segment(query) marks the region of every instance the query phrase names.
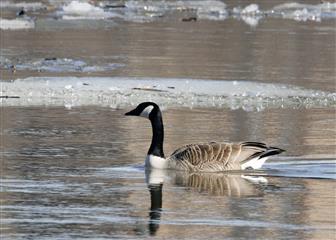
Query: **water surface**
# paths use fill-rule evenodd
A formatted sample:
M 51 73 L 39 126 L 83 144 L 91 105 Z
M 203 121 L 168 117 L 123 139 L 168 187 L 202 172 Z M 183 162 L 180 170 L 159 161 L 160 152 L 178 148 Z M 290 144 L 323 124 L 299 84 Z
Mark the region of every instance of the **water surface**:
M 68 109 L 62 108 L 23 108 L 7 107 L 2 109 L 2 165 L 1 197 L 2 201 L 2 234 L 7 239 L 57 239 L 90 238 L 99 239 L 122 238 L 147 238 L 152 235 L 164 238 L 192 238 L 201 239 L 214 237 L 239 238 L 332 239 L 335 233 L 335 216 L 331 209 L 335 208 L 334 194 L 335 190 L 335 133 L 330 124 L 334 116 L 332 112 L 318 109 L 297 111 L 291 110 L 270 110 L 259 113 L 240 110 L 170 109 L 164 112 L 166 131 L 165 151 L 167 155 L 176 148 L 187 143 L 214 140 L 218 141 L 227 140 L 235 141 L 244 140 L 264 141 L 287 150 L 283 156 L 269 161 L 261 172 L 248 173 L 188 174 L 171 171 L 146 173 L 143 164 L 151 136 L 150 124 L 145 119 L 126 117 L 122 114 L 127 110 L 116 110 L 109 108 L 88 107 Z

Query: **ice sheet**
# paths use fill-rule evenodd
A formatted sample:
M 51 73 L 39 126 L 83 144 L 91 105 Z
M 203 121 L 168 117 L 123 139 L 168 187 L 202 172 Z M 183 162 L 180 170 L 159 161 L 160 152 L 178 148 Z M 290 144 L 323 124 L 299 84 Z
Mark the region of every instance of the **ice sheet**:
M 218 81 L 214 80 L 147 78 L 146 79 L 128 78 L 123 78 L 85 77 L 81 78 L 73 77 L 33 77 L 25 79 L 18 80 L 11 82 L 1 82 L 1 105 L 8 106 L 52 105 L 69 107 L 91 105 L 109 106 L 115 108 L 122 106 L 135 105 L 143 101 L 154 101 L 159 103 L 164 106 L 209 107 L 223 107 L 233 109 L 237 109 L 241 108 L 247 111 L 261 111 L 267 108 L 296 108 L 325 107 L 336 106 L 336 93 L 332 93 L 301 88 L 296 86 L 238 81 Z
M 25 19 L 6 19 L 0 18 L 0 29 L 5 30 L 11 30 L 26 29 L 30 29 L 35 27 L 35 25 L 33 21 Z
M 21 63 L 15 65 L 16 70 L 26 70 L 44 72 L 93 72 L 110 71 L 125 65 L 118 63 L 112 63 L 101 65 L 90 65 L 84 61 L 79 59 L 59 58 L 43 58 L 45 59 L 40 59 L 33 61 L 29 61 Z
M 87 2 L 79 1 L 76 0 L 64 5 L 61 10 L 57 14 L 63 17 L 62 18 L 66 20 L 79 19 L 105 19 L 117 16 L 111 12 L 105 12 L 103 8 L 95 6 Z
M 238 7 L 233 8 L 232 12 L 231 13 L 234 18 L 243 20 L 244 22 L 252 27 L 256 27 L 258 25 L 260 18 L 261 20 L 264 16 L 263 12 L 260 10 L 258 5 L 256 4 L 250 4 L 244 8 Z
M 21 2 L 5 1 L 1 1 L 0 8 L 18 9 L 33 10 L 33 11 L 36 10 L 47 8 L 46 7 L 43 3 L 39 2 Z
M 336 18 L 336 3 L 326 2 L 314 5 L 310 4 L 303 4 L 294 2 L 290 3 L 281 4 L 276 6 L 271 10 L 265 13 L 271 16 L 277 17 L 279 16 L 283 18 L 296 20 L 297 21 L 305 21 L 309 20 L 314 21 L 320 21 L 323 19 L 332 18 Z
M 224 20 L 231 17 L 241 20 L 252 26 L 256 26 L 261 18 L 271 18 L 269 17 L 291 19 L 298 21 L 320 21 L 329 18 L 336 18 L 336 3 L 332 3 L 326 2 L 318 4 L 302 4 L 293 2 L 277 5 L 270 9 L 262 9 L 255 3 L 243 6 L 238 5 L 229 10 L 224 2 L 216 0 L 198 1 L 191 0 L 189 1 L 167 1 L 163 0 L 157 1 L 138 1 L 130 0 L 119 6 L 110 7 L 110 2 L 100 2 L 99 7 L 86 2 L 73 1 L 68 4 L 64 5 L 58 13 L 64 19 L 95 19 L 118 18 L 128 21 L 140 22 L 153 21 L 164 16 L 169 13 L 175 11 L 182 12 L 194 16 L 199 19 L 216 20 Z
M 226 4 L 220 1 L 215 0 L 197 1 L 140 1 L 136 1 L 130 0 L 132 1 L 126 1 L 125 5 L 128 9 L 136 11 L 153 12 L 176 11 L 188 11 L 193 10 L 198 13 L 207 14 L 205 13 L 212 14 L 216 13 L 219 14 L 227 14 L 226 8 Z

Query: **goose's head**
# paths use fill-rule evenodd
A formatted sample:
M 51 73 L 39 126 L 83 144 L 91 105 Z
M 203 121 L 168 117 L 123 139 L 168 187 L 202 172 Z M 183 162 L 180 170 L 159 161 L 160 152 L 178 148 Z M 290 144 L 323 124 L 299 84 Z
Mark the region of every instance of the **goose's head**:
M 152 102 L 145 102 L 141 103 L 134 109 L 124 114 L 127 116 L 138 116 L 143 117 L 149 119 L 151 119 L 157 115 L 160 111 L 158 105 Z

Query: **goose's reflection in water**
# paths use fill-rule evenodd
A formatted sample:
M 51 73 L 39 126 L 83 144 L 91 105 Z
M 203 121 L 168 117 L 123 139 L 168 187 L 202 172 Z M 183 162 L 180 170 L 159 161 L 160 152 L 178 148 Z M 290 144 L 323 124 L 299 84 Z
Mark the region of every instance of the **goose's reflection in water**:
M 160 217 L 161 219 L 162 203 L 162 188 L 163 184 L 159 184 L 155 185 L 148 185 L 149 191 L 150 191 L 151 201 L 151 205 L 149 215 L 150 218 L 148 227 L 150 235 L 155 235 L 155 234 L 159 227 Z
M 207 192 L 208 194 L 220 196 L 241 197 L 256 196 L 260 196 L 264 193 L 261 190 L 260 186 L 267 183 L 267 178 L 260 176 L 253 176 L 233 174 L 215 173 L 192 173 L 190 174 L 180 174 L 176 175 L 175 182 L 176 185 L 188 187 L 192 190 L 200 192 Z
M 146 175 L 146 183 L 147 183 L 150 194 L 151 201 L 151 205 L 149 213 L 149 222 L 148 226 L 150 235 L 155 235 L 157 231 L 159 228 L 160 221 L 162 208 L 162 190 L 164 179 L 166 175 L 166 170 L 156 169 L 146 169 L 145 173 Z
M 150 193 L 151 203 L 149 214 L 149 222 L 148 226 L 150 235 L 155 235 L 159 228 L 162 211 L 162 190 L 165 181 L 169 181 L 175 185 L 186 187 L 188 190 L 200 192 L 205 192 L 211 195 L 235 197 L 246 197 L 263 196 L 263 186 L 266 186 L 268 181 L 265 177 L 256 175 L 243 175 L 239 173 L 191 173 L 179 171 L 173 171 L 158 169 L 150 169 L 145 171 L 146 177 L 146 181 Z

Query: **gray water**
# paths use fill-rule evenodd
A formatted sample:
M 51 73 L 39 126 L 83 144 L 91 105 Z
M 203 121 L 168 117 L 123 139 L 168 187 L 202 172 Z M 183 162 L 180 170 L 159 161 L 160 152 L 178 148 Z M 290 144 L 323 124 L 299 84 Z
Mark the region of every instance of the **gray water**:
M 163 113 L 166 126 L 166 154 L 185 143 L 215 140 L 262 140 L 276 146 L 280 146 L 288 150 L 283 157 L 269 161 L 261 172 L 247 173 L 189 174 L 172 172 L 146 173 L 149 179 L 164 179 L 163 186 L 151 185 L 143 167 L 145 155 L 149 144 L 151 131 L 150 124 L 146 120 L 122 116 L 125 111 L 107 108 L 87 107 L 68 110 L 61 108 L 3 108 L 2 164 L 2 234 L 7 239 L 68 239 L 87 238 L 91 239 L 120 238 L 146 238 L 151 235 L 166 238 L 189 238 L 198 239 L 223 237 L 228 238 L 250 238 L 267 239 L 272 238 L 293 239 L 333 239 L 335 232 L 335 216 L 333 211 L 335 203 L 335 158 L 330 159 L 333 155 L 335 133 L 330 124 L 334 114 L 317 109 L 296 113 L 299 121 L 291 121 L 290 129 L 286 123 L 293 114 L 291 110 L 277 110 L 260 113 L 227 110 L 185 109 L 168 110 Z M 314 128 L 304 127 L 302 119 L 309 126 Z M 238 127 L 235 119 L 240 119 Z
M 336 142 L 335 107 L 335 9 L 312 1 L 301 1 L 304 5 L 278 6 L 285 1 L 226 1 L 225 9 L 219 0 L 200 6 L 194 0 L 187 9 L 175 1 L 121 1 L 126 7 L 107 6 L 113 1 L 91 1 L 96 4 L 95 15 L 82 14 L 77 19 L 63 9 L 72 1 L 54 1 L 24 2 L 27 13 L 23 19 L 29 25 L 18 28 L 2 20 L 1 27 L 0 89 L 1 95 L 1 183 L 1 238 L 8 239 L 144 239 L 154 237 L 165 239 L 335 239 Z M 146 120 L 123 115 L 141 100 L 154 100 L 164 107 L 165 141 L 164 149 L 167 156 L 183 144 L 213 141 L 260 141 L 285 149 L 285 153 L 270 159 L 261 171 L 207 174 L 188 173 L 171 171 L 144 171 L 144 160 L 151 140 L 151 126 Z M 224 94 L 215 96 L 212 89 L 196 94 L 214 80 L 229 84 L 220 86 L 255 87 L 242 93 L 240 98 L 230 93 L 230 89 L 214 89 Z M 1 6 L 1 19 L 22 20 L 16 13 L 23 4 L 18 1 L 8 1 Z M 241 10 L 251 3 L 257 3 L 260 11 L 243 15 Z M 196 93 L 177 88 L 179 81 L 184 81 L 197 90 Z M 123 80 L 128 89 L 120 87 Z M 84 86 L 78 91 L 78 82 Z M 209 6 L 220 7 L 212 11 Z

